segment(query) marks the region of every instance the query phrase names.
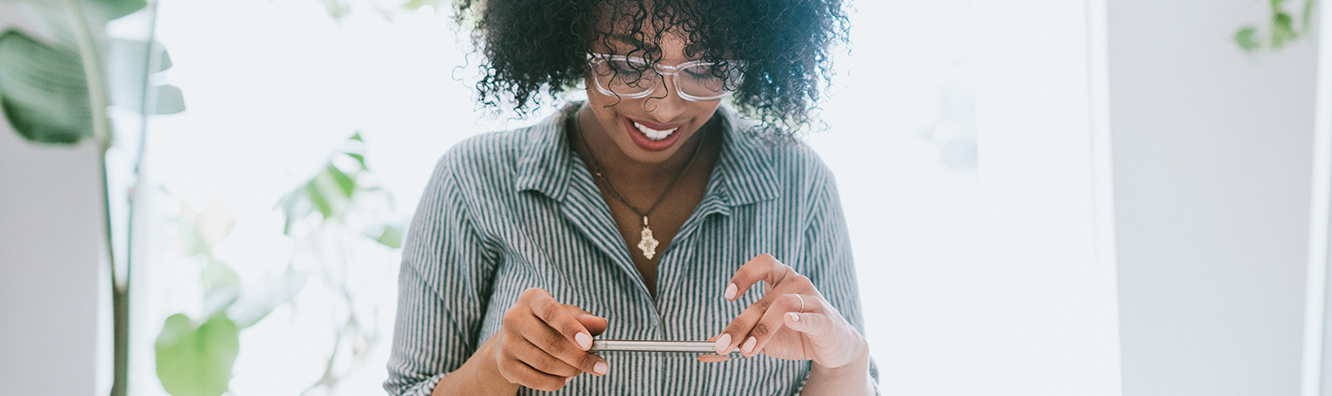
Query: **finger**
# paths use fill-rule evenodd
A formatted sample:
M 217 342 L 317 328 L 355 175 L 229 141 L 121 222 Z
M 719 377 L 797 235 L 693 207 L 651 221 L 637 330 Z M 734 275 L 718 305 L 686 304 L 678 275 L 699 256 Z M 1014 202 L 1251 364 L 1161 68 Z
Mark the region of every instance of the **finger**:
M 746 293 L 756 282 L 763 281 L 771 287 L 778 285 L 787 276 L 795 274 L 794 270 L 782 263 L 772 256 L 767 254 L 760 254 L 739 268 L 733 276 L 724 293 L 724 298 L 733 301 Z
M 584 371 L 561 360 L 549 354 L 540 348 L 521 337 L 513 337 L 516 338 L 510 352 L 514 358 L 523 362 L 532 368 L 544 373 L 565 378 L 575 376 L 584 372 Z
M 798 302 L 800 298 L 793 294 L 784 294 L 773 299 L 773 304 L 765 311 L 760 319 L 751 329 L 746 340 L 741 345 L 741 351 L 746 357 L 751 357 L 761 352 L 768 342 L 784 325 L 784 318 L 787 313 L 797 312 L 800 307 Z M 815 300 L 812 297 L 805 300 Z M 809 304 L 805 304 L 807 310 Z
M 771 303 L 771 299 L 761 299 L 749 307 L 729 323 L 720 335 L 715 337 L 714 348 L 718 355 L 724 355 L 728 354 L 743 342 L 755 323 L 760 319 Z
M 696 356 L 696 359 L 702 362 L 709 363 L 722 362 L 730 360 L 730 357 L 718 355 L 708 354 Z
M 598 335 L 604 332 L 608 323 L 607 319 L 588 312 L 577 306 L 568 304 L 563 304 L 567 311 L 571 313 L 578 322 L 594 336 Z
M 532 344 L 549 355 L 582 371 L 599 375 L 603 375 L 608 371 L 608 366 L 601 357 L 587 352 L 568 342 L 564 335 L 547 326 L 541 326 L 541 328 L 527 330 L 522 333 L 524 338 Z
M 511 382 L 530 388 L 546 391 L 555 391 L 567 384 L 566 378 L 552 375 L 542 372 L 528 365 L 524 361 L 513 359 L 515 360 L 502 360 L 498 366 L 498 368 L 502 376 Z
M 604 333 L 608 325 L 608 321 L 604 318 L 595 316 L 590 314 L 584 315 L 576 315 L 575 319 L 594 336 Z
M 714 348 L 718 354 L 727 354 L 735 348 L 743 346 L 754 327 L 772 307 L 774 303 L 780 301 L 786 303 L 797 301 L 793 294 L 800 290 L 812 290 L 812 285 L 804 288 L 804 284 L 796 285 L 792 283 L 786 283 L 770 292 L 748 307 L 727 325 L 714 344 Z M 817 297 L 804 297 L 805 301 L 804 311 L 809 312 L 821 310 L 823 306 Z M 788 308 L 778 312 L 781 313 L 799 311 L 799 303 L 790 304 Z M 807 278 L 800 276 L 804 282 L 808 282 Z
M 551 328 L 559 332 L 571 343 L 584 351 L 590 349 L 592 342 L 591 334 L 565 307 L 557 301 L 547 291 L 537 288 L 531 288 L 523 292 L 522 298 L 526 298 L 533 313 Z M 541 342 L 535 344 L 542 346 Z
M 783 319 L 784 325 L 792 330 L 807 334 L 813 338 L 818 338 L 830 334 L 833 330 L 833 323 L 828 315 L 817 313 L 792 313 L 785 314 Z

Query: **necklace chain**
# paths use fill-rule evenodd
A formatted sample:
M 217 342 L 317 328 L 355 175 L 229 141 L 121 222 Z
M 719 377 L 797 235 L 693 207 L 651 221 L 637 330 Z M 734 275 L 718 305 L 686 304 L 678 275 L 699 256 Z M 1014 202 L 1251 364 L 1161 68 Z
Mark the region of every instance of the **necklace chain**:
M 645 212 L 639 209 L 622 196 L 604 173 L 593 151 L 587 141 L 582 129 L 578 111 L 575 111 L 572 116 L 574 120 L 574 125 L 584 148 L 587 152 L 592 166 L 592 172 L 594 176 L 604 182 L 612 196 L 629 208 L 633 212 L 641 217 L 643 223 L 642 238 L 638 246 L 648 260 L 652 259 L 655 254 L 655 249 L 658 243 L 653 236 L 648 224 L 648 216 L 663 202 L 673 188 L 687 173 L 701 149 L 704 142 L 700 139 L 684 166 L 652 205 Z
M 598 160 L 588 144 L 581 128 L 581 124 L 576 111 L 574 115 L 575 126 L 585 150 L 587 150 L 590 159 L 592 163 L 594 176 L 601 180 L 606 184 L 611 195 L 624 204 L 641 217 L 647 217 L 663 202 L 673 187 L 686 175 L 688 170 L 694 161 L 703 144 L 702 140 L 696 145 L 695 149 L 691 154 L 685 165 L 648 210 L 646 212 L 639 209 L 622 196 L 604 173 L 600 165 Z

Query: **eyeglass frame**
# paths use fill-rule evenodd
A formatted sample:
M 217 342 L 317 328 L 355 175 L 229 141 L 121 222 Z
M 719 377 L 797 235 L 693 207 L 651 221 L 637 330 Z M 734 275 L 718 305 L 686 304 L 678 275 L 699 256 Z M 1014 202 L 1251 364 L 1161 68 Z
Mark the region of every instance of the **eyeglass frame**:
M 674 66 L 658 64 L 652 64 L 654 72 L 663 77 L 661 83 L 656 83 L 650 88 L 638 93 L 629 94 L 614 92 L 603 86 L 595 74 L 592 79 L 597 90 L 604 95 L 630 99 L 637 99 L 649 96 L 656 91 L 659 84 L 664 84 L 666 78 L 670 78 L 672 85 L 676 86 L 675 92 L 683 99 L 688 101 L 699 102 L 719 100 L 734 92 L 725 88 L 726 81 L 723 81 L 722 93 L 716 96 L 706 97 L 691 95 L 679 89 L 679 85 L 675 79 L 680 70 L 701 65 L 714 66 L 719 62 L 695 60 L 697 61 L 688 61 Z M 627 63 L 634 63 L 631 61 L 640 61 L 644 64 L 650 64 L 645 58 L 622 55 L 595 53 L 589 53 L 586 59 L 591 62 L 623 61 Z M 742 66 L 742 62 L 730 61 L 731 65 Z

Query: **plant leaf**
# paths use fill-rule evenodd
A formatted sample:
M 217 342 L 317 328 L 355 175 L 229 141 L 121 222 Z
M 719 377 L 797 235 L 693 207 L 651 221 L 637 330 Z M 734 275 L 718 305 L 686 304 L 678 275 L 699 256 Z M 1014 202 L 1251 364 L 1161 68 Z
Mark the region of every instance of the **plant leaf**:
M 374 240 L 382 245 L 395 249 L 401 248 L 404 234 L 404 228 L 399 225 L 386 225 L 383 230 L 380 236 Z
M 310 201 L 304 198 L 305 192 L 305 184 L 301 187 L 283 196 L 275 207 L 281 209 L 285 214 L 285 219 L 283 233 L 287 235 L 291 235 L 292 225 L 302 216 L 309 215 L 313 210 L 310 206 Z
M 343 153 L 358 161 L 362 170 L 369 170 L 366 166 L 365 160 L 362 154 L 353 153 L 347 152 L 349 153 Z
M 349 12 L 350 6 L 338 0 L 322 0 L 328 13 L 335 19 L 339 19 L 346 15 Z
M 81 61 L 78 54 L 42 43 L 19 31 L 11 30 L 0 35 L 0 101 L 5 117 L 19 134 L 29 141 L 56 144 L 73 144 L 92 135 L 92 116 L 89 92 Z
M 1252 27 L 1245 27 L 1236 33 L 1234 38 L 1237 44 L 1245 51 L 1251 53 L 1261 48 L 1262 45 L 1260 41 L 1255 38 L 1256 30 Z
M 349 176 L 334 165 L 330 164 L 326 167 L 326 171 L 331 178 L 336 182 L 345 197 L 351 197 L 355 191 L 356 185 L 355 181 Z
M 1317 5 L 1317 0 L 1306 0 L 1302 12 L 1302 20 L 1301 24 L 1302 34 L 1307 35 L 1312 33 L 1312 20 L 1314 13 L 1316 3 Z
M 121 39 L 110 39 L 106 45 L 107 69 L 107 79 L 111 94 L 111 104 L 136 113 L 142 110 L 143 97 L 146 92 L 144 88 L 145 76 L 161 72 L 171 66 L 169 55 L 158 45 L 144 41 Z M 168 114 L 177 113 L 184 110 L 183 98 L 178 87 L 171 86 L 170 88 L 157 87 L 155 94 L 157 105 L 155 109 L 148 109 L 153 114 Z M 157 52 L 153 57 L 155 65 L 150 65 L 149 48 L 154 48 Z
M 212 245 L 206 239 L 198 224 L 192 221 L 181 221 L 179 230 L 180 236 L 179 240 L 182 245 L 180 251 L 184 257 L 191 257 L 202 254 L 208 255 L 211 254 Z
M 1271 44 L 1274 49 L 1283 47 L 1286 43 L 1298 39 L 1298 33 L 1294 30 L 1292 17 L 1285 13 L 1276 13 L 1273 17 Z
M 87 5 L 85 8 L 85 13 L 89 18 L 91 23 L 95 23 L 99 27 L 109 21 L 121 18 L 138 11 L 147 6 L 146 0 L 94 0 L 81 2 Z
M 329 163 L 324 171 L 317 175 L 309 184 L 310 197 L 314 204 L 319 207 L 325 219 L 334 218 L 341 218 L 352 203 L 350 198 L 355 188 L 354 183 L 350 178 L 335 167 Z M 348 183 L 351 183 L 352 193 L 347 192 Z
M 170 56 L 169 52 L 163 49 L 160 55 L 160 62 L 158 65 L 157 71 L 164 71 L 171 68 L 174 64 Z
M 404 4 L 400 7 L 410 10 L 415 10 L 427 5 L 433 6 L 437 11 L 440 7 L 441 0 L 411 0 Z
M 229 316 L 233 318 L 238 327 L 243 328 L 250 327 L 264 318 L 279 306 L 285 304 L 293 299 L 305 285 L 307 278 L 304 273 L 289 268 L 279 277 L 267 277 L 261 280 L 256 287 L 248 288 L 228 311 Z
M 157 95 L 155 99 L 156 103 L 155 114 L 173 114 L 182 112 L 186 109 L 183 94 L 179 87 L 169 85 L 162 85 L 157 87 Z
M 38 26 L 40 31 L 50 38 L 58 40 L 71 46 L 77 45 L 76 40 L 73 36 L 75 31 L 69 10 L 61 1 L 41 0 L 10 0 L 9 2 L 22 4 L 28 20 Z M 89 28 L 98 34 L 103 31 L 107 22 L 135 13 L 147 6 L 146 0 L 76 0 L 77 7 L 81 12 L 84 20 L 89 24 Z
M 315 182 L 313 181 L 305 185 L 305 195 L 318 209 L 322 215 L 326 218 L 332 215 L 332 209 L 328 201 Z
M 167 318 L 155 344 L 157 375 L 164 389 L 173 396 L 219 396 L 227 392 L 239 346 L 239 328 L 223 314 L 212 315 L 206 322 L 196 326 L 186 315 L 176 314 Z
M 240 281 L 238 275 L 228 266 L 216 260 L 210 259 L 201 272 L 201 278 L 204 288 L 204 302 L 206 314 L 210 316 L 215 313 L 225 310 L 235 302 L 240 294 Z

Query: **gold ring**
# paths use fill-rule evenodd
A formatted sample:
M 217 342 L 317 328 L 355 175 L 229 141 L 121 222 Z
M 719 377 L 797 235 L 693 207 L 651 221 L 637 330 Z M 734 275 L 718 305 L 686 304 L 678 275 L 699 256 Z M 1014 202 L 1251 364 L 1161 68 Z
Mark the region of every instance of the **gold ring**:
M 798 312 L 800 313 L 804 313 L 804 301 L 802 296 L 798 294 L 794 295 L 799 299 L 800 303 L 800 308 Z

